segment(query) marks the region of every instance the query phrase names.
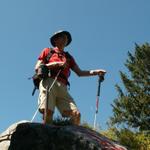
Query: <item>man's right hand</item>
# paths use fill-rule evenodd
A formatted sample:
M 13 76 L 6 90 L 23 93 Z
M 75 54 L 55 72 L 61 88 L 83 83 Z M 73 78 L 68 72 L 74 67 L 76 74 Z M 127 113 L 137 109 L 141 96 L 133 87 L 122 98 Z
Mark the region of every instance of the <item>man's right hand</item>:
M 37 76 L 40 78 L 44 78 L 48 77 L 49 70 L 47 66 L 43 64 L 42 63 L 36 71 Z

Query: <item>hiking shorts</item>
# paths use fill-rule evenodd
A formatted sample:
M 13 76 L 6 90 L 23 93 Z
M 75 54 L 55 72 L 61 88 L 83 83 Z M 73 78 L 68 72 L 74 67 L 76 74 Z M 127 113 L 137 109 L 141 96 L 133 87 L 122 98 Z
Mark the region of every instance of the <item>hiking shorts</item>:
M 51 89 L 48 93 L 47 95 L 48 97 L 48 110 L 53 111 L 53 113 L 56 106 L 58 110 L 59 110 L 62 115 L 64 111 L 78 111 L 77 107 L 73 99 L 69 93 L 66 85 L 63 84 L 63 83 L 56 80 L 57 81 L 53 84 L 54 79 L 50 78 L 48 78 L 46 79 L 41 81 L 39 87 L 39 97 L 38 102 L 40 107 L 38 108 L 41 110 L 45 109 L 46 95 L 46 90 L 47 86 L 51 87 L 52 83 L 53 85 Z

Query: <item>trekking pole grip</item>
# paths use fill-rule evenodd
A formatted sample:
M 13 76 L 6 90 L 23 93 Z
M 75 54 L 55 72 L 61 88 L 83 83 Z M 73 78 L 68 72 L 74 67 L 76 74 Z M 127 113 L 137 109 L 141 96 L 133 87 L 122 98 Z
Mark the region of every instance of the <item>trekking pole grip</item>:
M 99 81 L 102 82 L 104 81 L 104 75 L 99 75 Z

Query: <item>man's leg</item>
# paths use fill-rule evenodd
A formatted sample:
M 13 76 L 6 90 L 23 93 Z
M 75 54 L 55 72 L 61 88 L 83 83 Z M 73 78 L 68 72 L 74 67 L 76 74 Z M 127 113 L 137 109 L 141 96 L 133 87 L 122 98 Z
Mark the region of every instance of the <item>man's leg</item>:
M 40 106 L 39 110 L 41 114 L 42 112 L 43 118 L 43 123 L 46 124 L 51 124 L 53 119 L 53 112 L 55 105 L 55 86 L 52 87 L 54 88 L 50 91 L 47 91 L 47 87 L 49 84 L 50 86 L 53 81 L 52 79 L 46 79 L 48 80 L 43 80 L 45 81 L 40 83 L 39 92 L 40 90 L 39 97 L 39 101 L 38 101 Z M 46 107 L 46 112 L 45 110 Z
M 46 109 L 40 109 L 41 110 L 39 110 L 41 114 L 42 112 L 43 118 L 43 123 L 46 124 L 52 124 L 53 118 L 53 111 L 49 110 L 48 109 L 46 113 L 45 110 Z
M 77 104 L 76 106 L 75 102 L 72 97 L 69 93 L 66 86 L 65 85 L 60 83 L 58 86 L 59 86 L 59 91 L 58 96 L 56 100 L 56 105 L 58 109 L 63 117 L 67 117 L 71 118 L 73 124 L 78 125 L 80 124 L 80 121 L 81 115 L 78 109 L 77 108 Z

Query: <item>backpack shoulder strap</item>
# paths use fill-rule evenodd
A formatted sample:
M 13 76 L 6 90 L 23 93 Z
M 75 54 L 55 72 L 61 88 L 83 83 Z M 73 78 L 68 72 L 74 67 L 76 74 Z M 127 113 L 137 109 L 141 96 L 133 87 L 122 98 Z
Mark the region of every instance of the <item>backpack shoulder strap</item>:
M 72 59 L 72 57 L 68 51 L 66 52 L 65 52 L 67 59 Z
M 51 56 L 56 52 L 52 49 L 54 48 L 49 48 L 49 53 L 48 54 L 45 58 L 44 63 L 48 63 L 50 58 L 51 58 Z

